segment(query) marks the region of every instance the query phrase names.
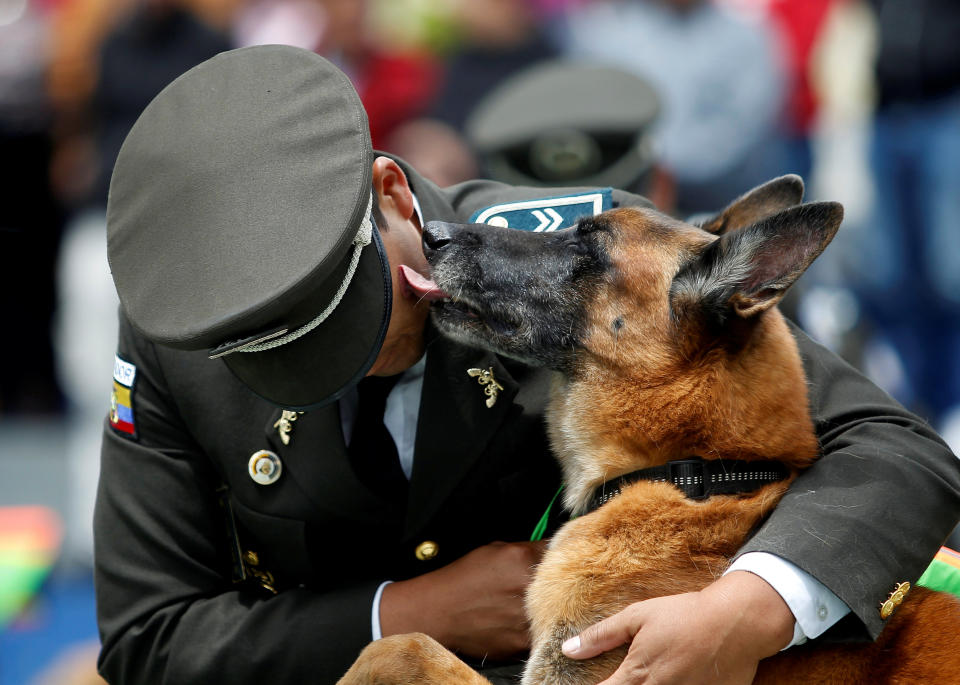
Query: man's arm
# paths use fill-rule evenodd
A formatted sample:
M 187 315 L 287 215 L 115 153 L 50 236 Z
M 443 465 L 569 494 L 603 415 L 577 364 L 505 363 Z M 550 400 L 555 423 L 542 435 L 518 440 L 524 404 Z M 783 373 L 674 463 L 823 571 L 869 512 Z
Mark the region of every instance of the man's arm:
M 103 447 L 100 486 L 95 522 L 98 616 L 103 646 L 99 667 L 112 683 L 286 683 L 335 682 L 371 638 L 371 608 L 381 578 L 333 587 L 292 587 L 274 596 L 250 586 L 233 585 L 226 523 L 215 490 L 222 481 L 213 463 L 194 438 L 170 392 L 154 348 L 121 321 L 120 357 L 137 366 L 134 398 L 137 439 L 128 438 L 107 426 Z M 467 656 L 508 656 L 528 647 L 528 634 L 524 629 L 523 590 L 544 546 L 536 543 L 490 543 L 435 571 L 387 586 L 378 609 L 384 633 L 424 631 Z
M 794 327 L 808 379 L 811 411 L 822 450 L 822 458 L 796 480 L 764 525 L 740 551 L 765 551 L 787 559 L 823 583 L 849 607 L 853 613 L 824 636 L 876 638 L 884 624 L 878 609 L 900 581 L 916 582 L 960 517 L 960 462 L 927 424 L 906 410 L 858 372 Z
M 960 462 L 925 422 L 908 412 L 858 372 L 794 327 L 809 382 L 811 411 L 822 449 L 822 458 L 796 480 L 767 521 L 740 552 L 767 552 L 788 560 L 818 580 L 850 607 L 851 613 L 824 634 L 824 639 L 875 638 L 884 625 L 878 610 L 898 581 L 915 582 L 956 524 L 960 508 Z M 580 660 L 629 642 L 631 648 L 620 669 L 604 684 L 647 682 L 651 677 L 660 683 L 682 683 L 704 679 L 704 664 L 710 666 L 710 681 L 744 685 L 752 681 L 758 660 L 774 654 L 789 643 L 795 618 L 773 586 L 752 573 L 736 570 L 699 592 L 640 602 L 591 627 L 564 645 L 564 654 Z M 692 634 L 698 637 L 685 646 L 683 637 Z
M 162 374 L 148 344 L 140 343 L 124 321 L 121 325 L 120 355 L 138 366 L 134 397 L 138 440 L 129 439 L 107 426 L 104 441 L 95 524 L 97 606 L 102 645 L 99 667 L 111 683 L 299 683 L 336 681 L 370 637 L 370 607 L 378 582 L 359 583 L 327 593 L 303 588 L 288 589 L 275 596 L 233 585 L 225 521 L 217 503 L 218 473 L 193 441 L 166 395 Z
M 747 685 L 752 682 L 760 659 L 777 654 L 791 639 L 794 621 L 790 610 L 775 590 L 757 575 L 741 571 L 725 575 L 700 591 L 661 597 L 635 603 L 616 614 L 592 626 L 563 644 L 563 653 L 571 658 L 585 659 L 625 644 L 630 644 L 627 655 L 614 674 L 600 685 L 611 685 L 711 683 L 719 685 Z

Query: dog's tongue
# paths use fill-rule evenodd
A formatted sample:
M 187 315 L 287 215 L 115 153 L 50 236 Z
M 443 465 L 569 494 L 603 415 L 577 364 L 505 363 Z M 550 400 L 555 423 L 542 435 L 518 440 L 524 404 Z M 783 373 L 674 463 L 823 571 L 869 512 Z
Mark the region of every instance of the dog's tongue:
M 419 299 L 433 301 L 449 297 L 446 293 L 439 288 L 434 281 L 424 277 L 414 270 L 405 265 L 400 265 L 399 270 L 410 289 Z

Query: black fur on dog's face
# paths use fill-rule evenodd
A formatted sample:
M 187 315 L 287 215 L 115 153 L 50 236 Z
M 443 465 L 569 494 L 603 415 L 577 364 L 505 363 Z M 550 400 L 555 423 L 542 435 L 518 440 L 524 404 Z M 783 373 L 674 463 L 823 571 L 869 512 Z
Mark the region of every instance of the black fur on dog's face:
M 601 217 L 580 220 L 576 227 L 552 233 L 532 233 L 486 225 L 464 225 L 430 221 L 423 231 L 423 245 L 435 283 L 451 297 L 433 303 L 432 309 L 434 322 L 442 332 L 467 344 L 483 347 L 534 365 L 568 371 L 586 333 L 585 308 L 610 269 L 607 243 L 610 237 L 610 228 Z
M 433 319 L 441 332 L 468 344 L 575 376 L 587 366 L 641 376 L 654 384 L 678 377 L 699 358 L 721 348 L 734 355 L 747 342 L 762 314 L 771 308 L 832 239 L 842 219 L 842 206 L 830 202 L 799 204 L 803 186 L 797 176 L 776 178 L 741 197 L 700 228 L 650 209 L 625 207 L 580 220 L 575 227 L 553 233 L 536 233 L 485 225 L 430 222 L 423 229 L 423 246 L 436 286 L 447 296 L 432 302 Z

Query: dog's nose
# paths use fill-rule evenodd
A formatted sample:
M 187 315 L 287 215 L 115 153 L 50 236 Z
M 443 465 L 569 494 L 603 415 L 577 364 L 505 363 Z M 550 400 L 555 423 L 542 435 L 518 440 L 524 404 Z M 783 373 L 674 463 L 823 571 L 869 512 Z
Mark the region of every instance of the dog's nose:
M 451 233 L 449 224 L 437 221 L 431 221 L 426 224 L 422 233 L 422 240 L 425 253 L 432 251 L 436 251 L 441 249 L 451 242 Z

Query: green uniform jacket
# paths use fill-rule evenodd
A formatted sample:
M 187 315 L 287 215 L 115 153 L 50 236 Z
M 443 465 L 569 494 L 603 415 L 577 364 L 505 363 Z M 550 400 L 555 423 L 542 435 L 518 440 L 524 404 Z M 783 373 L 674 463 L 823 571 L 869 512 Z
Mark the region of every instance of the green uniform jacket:
M 95 521 L 98 619 L 103 643 L 99 669 L 113 685 L 307 684 L 335 682 L 370 638 L 372 596 L 380 583 L 432 571 L 486 542 L 527 539 L 559 483 L 559 471 L 548 454 L 542 416 L 549 374 L 438 338 L 429 344 L 407 511 L 396 512 L 360 484 L 347 463 L 337 404 L 301 415 L 284 445 L 275 426 L 281 412 L 243 387 L 220 361 L 210 361 L 204 352 L 175 351 L 150 344 L 121 316 L 118 357 L 137 366 L 132 395 L 135 438 L 106 427 Z M 960 511 L 960 465 L 931 430 L 843 362 L 796 331 L 810 383 L 812 412 L 825 457 L 798 480 L 746 549 L 774 552 L 794 562 L 830 587 L 854 612 L 829 633 L 838 637 L 875 636 L 883 626 L 877 609 L 899 580 L 916 581 L 954 525 Z M 406 169 L 426 219 L 464 221 L 486 206 L 551 195 L 550 191 L 474 181 L 442 191 Z M 283 470 L 275 484 L 259 485 L 247 474 L 250 455 L 264 448 L 277 454 Z M 482 387 L 465 371 L 489 366 L 504 389 L 493 408 L 486 408 Z M 414 550 L 425 539 L 438 543 L 438 556 L 421 562 Z M 613 204 L 642 204 L 643 198 L 614 191 Z M 238 583 L 238 558 L 246 557 L 247 580 Z M 265 572 L 277 595 L 261 587 Z

